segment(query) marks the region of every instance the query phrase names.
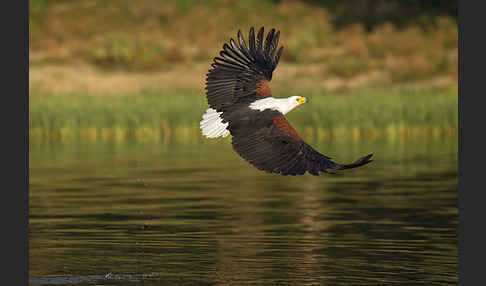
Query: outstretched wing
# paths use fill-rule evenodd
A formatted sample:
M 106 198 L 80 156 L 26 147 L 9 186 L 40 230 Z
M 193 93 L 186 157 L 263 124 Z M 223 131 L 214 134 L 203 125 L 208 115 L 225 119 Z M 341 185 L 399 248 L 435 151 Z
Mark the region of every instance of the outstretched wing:
M 240 30 L 237 35 L 238 44 L 231 38 L 229 44 L 225 43 L 219 57 L 215 57 L 206 79 L 206 94 L 208 102 L 211 108 L 220 111 L 222 107 L 238 103 L 248 103 L 271 95 L 268 83 L 272 79 L 272 74 L 277 65 L 281 55 L 283 47 L 277 50 L 280 32 L 273 29 L 268 33 L 264 43 L 264 27 L 260 29 L 255 40 L 254 30 L 252 26 L 249 33 L 249 47 L 247 46 Z
M 332 161 L 331 158 L 320 153 L 304 142 L 292 126 L 288 122 L 283 115 L 279 115 L 272 118 L 272 123 L 265 128 L 255 129 L 245 133 L 236 133 L 237 135 L 232 137 L 232 144 L 235 151 L 242 157 L 257 168 L 264 171 L 272 173 L 278 173 L 284 175 L 301 175 L 307 172 L 313 175 L 319 175 L 319 172 L 327 172 L 328 169 L 340 170 L 354 168 L 370 163 L 372 154 L 365 156 L 350 164 L 340 164 Z

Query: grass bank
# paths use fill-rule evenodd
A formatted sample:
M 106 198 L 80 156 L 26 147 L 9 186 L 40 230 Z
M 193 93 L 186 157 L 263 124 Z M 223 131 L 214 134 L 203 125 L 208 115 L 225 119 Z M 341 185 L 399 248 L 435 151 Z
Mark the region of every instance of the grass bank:
M 200 140 L 199 121 L 207 106 L 205 98 L 197 92 L 150 92 L 112 96 L 101 96 L 71 93 L 67 94 L 52 94 L 30 93 L 30 141 L 49 140 L 124 140 L 128 139 L 169 141 L 173 139 L 190 140 Z M 301 94 L 308 97 L 310 103 L 296 109 L 286 116 L 301 135 L 310 140 L 355 139 L 374 137 L 385 137 L 390 139 L 426 136 L 439 137 L 444 136 L 457 137 L 458 116 L 457 91 L 406 91 L 402 90 L 392 91 L 371 89 L 339 94 L 319 94 L 315 93 Z M 281 96 L 290 96 L 290 94 L 281 94 Z
M 83 61 L 111 70 L 166 70 L 175 65 L 208 62 L 240 28 L 247 38 L 250 26 L 281 29 L 280 43 L 285 47 L 282 57 L 283 62 L 298 64 L 323 63 L 328 67 L 323 71 L 326 77 L 350 78 L 375 71 L 382 72 L 395 81 L 406 81 L 442 75 L 453 76 L 457 81 L 458 57 L 458 44 L 457 21 L 448 16 L 436 17 L 426 25 L 420 25 L 418 19 L 403 28 L 391 23 L 382 23 L 367 31 L 362 23 L 337 28 L 332 20 L 336 15 L 314 1 L 262 1 L 254 0 L 244 1 L 210 0 L 204 1 L 182 0 L 165 1 L 155 0 L 136 1 L 122 0 L 115 1 L 97 0 L 36 0 L 29 5 L 30 33 L 30 65 L 53 64 L 57 63 L 68 64 Z

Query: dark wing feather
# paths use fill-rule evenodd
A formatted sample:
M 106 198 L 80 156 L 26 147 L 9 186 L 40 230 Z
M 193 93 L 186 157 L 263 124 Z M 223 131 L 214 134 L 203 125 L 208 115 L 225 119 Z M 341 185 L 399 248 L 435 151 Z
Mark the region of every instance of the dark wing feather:
M 337 170 L 355 168 L 372 162 L 371 158 L 372 154 L 365 156 L 350 164 L 340 164 L 332 161 L 331 158 L 320 153 L 303 141 L 293 132 L 288 132 L 289 128 L 282 128 L 283 124 L 269 123 L 266 127 L 253 129 L 247 127 L 244 132 L 233 132 L 232 143 L 234 149 L 240 156 L 260 170 L 272 173 L 276 173 L 284 175 L 302 175 L 306 172 L 317 176 L 321 172 L 328 173 L 328 169 Z M 283 115 L 276 115 L 282 120 Z
M 264 42 L 264 28 L 262 27 L 258 32 L 256 39 L 254 30 L 252 26 L 249 33 L 249 45 L 247 46 L 241 31 L 238 31 L 237 37 L 237 41 L 230 39 L 229 44 L 225 43 L 222 50 L 219 52 L 220 57 L 215 57 L 206 78 L 206 96 L 210 107 L 219 111 L 224 107 L 232 105 L 236 103 L 248 103 L 269 95 L 269 93 L 258 92 L 258 87 L 264 81 L 271 81 L 272 74 L 277 65 L 281 55 L 283 47 L 277 48 L 280 33 L 272 29 L 267 35 Z

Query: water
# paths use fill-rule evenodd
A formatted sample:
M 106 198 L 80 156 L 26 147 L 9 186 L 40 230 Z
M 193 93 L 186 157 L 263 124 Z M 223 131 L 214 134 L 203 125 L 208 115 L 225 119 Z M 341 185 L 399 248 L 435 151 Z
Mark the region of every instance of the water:
M 311 142 L 316 149 L 344 164 L 373 151 L 376 160 L 362 168 L 344 171 L 337 175 L 283 177 L 259 172 L 232 152 L 229 140 L 162 143 L 107 142 L 91 143 L 30 143 L 30 177 L 29 276 L 31 285 L 352 285 L 458 285 L 457 220 L 457 140 L 449 138 L 433 140 L 342 142 Z

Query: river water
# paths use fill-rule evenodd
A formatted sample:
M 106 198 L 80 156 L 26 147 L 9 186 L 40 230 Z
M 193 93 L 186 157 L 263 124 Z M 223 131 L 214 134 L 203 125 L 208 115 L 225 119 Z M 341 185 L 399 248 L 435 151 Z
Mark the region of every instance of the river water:
M 458 277 L 457 138 L 433 139 L 308 142 L 316 149 L 342 163 L 350 162 L 365 154 L 374 153 L 374 162 L 358 169 L 346 170 L 334 175 L 284 177 L 258 171 L 234 153 L 229 140 L 195 140 L 187 142 L 30 142 L 29 199 L 29 276 L 31 285 L 339 285 L 457 285 Z

